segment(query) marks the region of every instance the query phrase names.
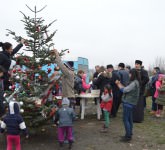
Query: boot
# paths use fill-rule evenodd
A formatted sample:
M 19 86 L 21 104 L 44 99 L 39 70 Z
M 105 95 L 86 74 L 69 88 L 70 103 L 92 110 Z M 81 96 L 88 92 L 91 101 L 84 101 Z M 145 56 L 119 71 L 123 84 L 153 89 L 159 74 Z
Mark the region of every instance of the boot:
M 74 142 L 70 141 L 69 144 L 69 150 L 73 149 L 72 148 L 72 143 Z
M 106 127 L 103 128 L 99 131 L 102 133 L 107 133 L 108 132 L 108 128 Z

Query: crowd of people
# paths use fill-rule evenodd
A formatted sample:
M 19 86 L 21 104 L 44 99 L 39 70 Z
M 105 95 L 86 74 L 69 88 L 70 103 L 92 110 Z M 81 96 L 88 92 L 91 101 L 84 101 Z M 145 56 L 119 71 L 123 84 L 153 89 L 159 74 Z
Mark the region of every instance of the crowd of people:
M 135 60 L 135 65 L 132 69 L 130 66 L 127 66 L 122 62 L 118 64 L 118 68 L 115 70 L 112 64 L 107 65 L 106 67 L 102 66 L 95 66 L 96 71 L 93 75 L 92 81 L 91 85 L 86 83 L 86 73 L 82 70 L 78 70 L 76 77 L 75 75 L 73 66 L 73 62 L 70 61 L 63 63 L 60 56 L 58 51 L 55 49 L 51 51 L 51 55 L 55 55 L 55 62 L 59 68 L 54 71 L 56 72 L 61 71 L 62 73 L 61 79 L 62 87 L 62 107 L 57 111 L 55 119 L 55 123 L 58 127 L 58 138 L 60 146 L 62 148 L 65 139 L 67 139 L 69 143 L 69 149 L 71 149 L 74 140 L 73 133 L 73 122 L 76 117 L 76 115 L 74 111 L 75 105 L 80 105 L 81 98 L 75 98 L 75 93 L 80 94 L 86 93 L 88 89 L 100 89 L 100 106 L 102 113 L 102 118 L 105 122 L 100 131 L 103 132 L 108 132 L 109 127 L 110 123 L 110 118 L 117 117 L 118 110 L 121 103 L 123 107 L 123 121 L 125 128 L 125 134 L 120 141 L 128 142 L 132 139 L 133 131 L 133 122 L 137 122 L 141 123 L 144 119 L 144 114 L 147 84 L 151 92 L 149 96 L 152 96 L 152 104 L 151 113 L 158 117 L 162 116 L 163 110 L 163 105 L 162 101 L 165 102 L 165 95 L 163 89 L 165 86 L 165 82 L 164 74 L 162 74 L 158 66 L 154 68 L 152 78 L 150 79 L 147 71 L 143 68 L 141 60 Z M 9 111 L 8 115 L 3 118 L 1 122 L 1 132 L 4 132 L 5 128 L 7 128 L 7 148 L 8 150 L 12 149 L 12 143 L 16 144 L 17 150 L 20 150 L 20 142 L 19 129 L 23 130 L 28 139 L 28 134 L 25 123 L 23 119 L 19 113 L 19 108 L 16 103 L 12 102 L 13 103 L 9 103 Z M 9 80 L 8 71 L 11 64 L 11 59 L 14 54 L 17 53 L 24 43 L 23 38 L 16 48 L 12 49 L 12 44 L 8 43 L 0 43 L 3 50 L 0 54 L 0 117 L 2 117 L 5 112 L 3 104 L 4 98 L 4 90 L 9 90 Z M 55 72 L 52 76 L 52 78 L 55 78 L 56 74 Z M 52 84 L 50 88 L 53 88 Z

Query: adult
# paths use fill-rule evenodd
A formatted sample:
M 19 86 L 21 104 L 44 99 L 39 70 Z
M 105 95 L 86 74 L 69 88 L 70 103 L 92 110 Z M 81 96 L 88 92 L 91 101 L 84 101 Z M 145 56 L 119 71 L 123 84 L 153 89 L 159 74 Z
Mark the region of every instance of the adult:
M 121 84 L 125 86 L 127 86 L 129 82 L 129 75 L 128 71 L 125 70 L 125 64 L 123 63 L 119 63 L 118 66 L 118 73 L 120 80 Z
M 109 64 L 108 66 L 107 64 L 107 71 L 110 75 L 111 73 L 110 84 L 112 88 L 113 99 L 113 103 L 111 113 L 111 117 L 116 117 L 120 103 L 121 103 L 119 95 L 120 91 L 116 84 L 115 83 L 116 80 L 120 80 L 119 76 L 116 70 L 114 70 L 113 65 Z
M 107 71 L 106 73 L 106 70 L 104 66 L 101 66 L 99 70 L 100 74 L 99 72 L 97 79 L 95 79 L 93 83 L 95 87 L 96 86 L 99 90 L 100 88 L 100 103 L 102 100 L 101 96 L 104 91 L 104 88 L 105 86 L 110 84 L 111 73 L 110 75 Z M 104 120 L 104 113 L 102 108 L 102 117 Z
M 99 73 L 100 66 L 98 65 L 96 65 L 95 68 L 95 73 L 93 75 L 93 79 L 96 79 Z
M 118 66 L 118 72 L 117 72 L 120 79 L 120 83 L 124 86 L 127 86 L 129 83 L 129 72 L 125 70 L 125 64 L 123 63 L 119 63 Z M 122 99 L 123 92 L 121 91 L 119 91 L 118 95 L 119 93 L 118 98 L 118 105 L 117 109 L 118 109 L 121 103 Z
M 137 105 L 134 110 L 133 113 L 133 121 L 139 123 L 141 123 L 144 119 L 144 101 L 145 97 L 144 95 L 146 84 L 148 83 L 149 79 L 148 72 L 145 70 L 144 69 L 142 66 L 142 61 L 140 60 L 136 60 L 135 63 L 135 68 L 140 74 L 141 82 L 140 86 L 140 90 L 139 99 Z
M 126 142 L 131 140 L 132 139 L 133 131 L 133 109 L 136 105 L 139 99 L 140 85 L 141 80 L 140 79 L 140 73 L 136 69 L 132 69 L 130 72 L 130 81 L 129 85 L 125 86 L 122 85 L 120 81 L 116 81 L 117 86 L 119 87 L 120 91 L 122 91 L 124 95 L 122 99 L 123 105 L 123 120 L 125 128 L 125 134 L 122 138 L 121 141 Z
M 51 55 L 55 55 L 55 61 L 57 65 L 58 65 L 60 69 L 63 74 L 61 78 L 63 79 L 61 79 L 62 81 L 62 95 L 63 99 L 65 97 L 69 99 L 70 101 L 70 105 L 73 106 L 74 104 L 74 100 L 75 96 L 74 91 L 74 72 L 73 65 L 74 65 L 72 61 L 70 61 L 63 63 L 60 56 L 59 57 L 59 52 L 55 49 L 51 51 Z
M 4 80 L 4 90 L 9 90 L 9 86 L 10 84 L 9 80 L 9 76 L 8 72 L 11 64 L 12 58 L 14 55 L 15 54 L 20 50 L 23 45 L 25 41 L 24 39 L 21 39 L 20 43 L 13 49 L 13 47 L 11 43 L 7 42 L 4 43 L 0 42 L 0 48 L 1 46 L 3 51 L 0 52 L 0 64 L 5 70 L 3 78 Z
M 0 67 L 0 119 L 1 117 L 5 112 L 4 102 L 3 104 L 4 100 L 5 102 L 4 93 L 4 87 L 3 80 L 1 78 L 3 76 L 4 72 L 4 69 L 1 65 Z

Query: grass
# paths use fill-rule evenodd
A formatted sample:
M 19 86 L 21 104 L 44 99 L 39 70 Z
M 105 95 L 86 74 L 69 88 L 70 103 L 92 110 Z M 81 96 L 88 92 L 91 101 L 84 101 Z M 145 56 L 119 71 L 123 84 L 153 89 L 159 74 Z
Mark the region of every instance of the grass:
M 145 113 L 145 118 L 144 123 L 138 124 L 136 125 L 137 129 L 141 131 L 142 133 L 143 131 L 143 134 L 147 136 L 148 141 L 150 144 L 152 140 L 152 143 L 159 144 L 165 144 L 165 117 L 161 118 L 157 118 L 153 116 L 149 113 L 151 109 L 151 105 L 152 103 L 151 98 L 147 98 L 147 107 Z

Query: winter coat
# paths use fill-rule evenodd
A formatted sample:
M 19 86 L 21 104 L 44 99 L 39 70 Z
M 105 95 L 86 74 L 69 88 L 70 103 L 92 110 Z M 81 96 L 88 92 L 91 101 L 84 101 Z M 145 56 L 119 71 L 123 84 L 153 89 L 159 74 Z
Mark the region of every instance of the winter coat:
M 144 95 L 146 85 L 149 81 L 149 79 L 148 72 L 146 70 L 142 69 L 138 69 L 139 73 L 140 71 L 141 79 L 140 91 L 140 95 Z
M 160 105 L 161 105 L 165 106 L 165 86 L 162 86 L 158 91 L 159 93 L 157 98 L 155 102 L 156 103 Z
M 74 111 L 73 108 L 68 107 L 67 105 L 63 105 L 62 108 L 59 109 L 56 114 L 56 118 L 55 122 L 59 121 L 58 127 L 59 126 L 60 127 L 73 126 L 73 120 L 74 120 L 76 116 Z
M 132 105 L 136 105 L 139 99 L 140 88 L 139 83 L 137 80 L 133 80 L 135 81 L 132 81 L 129 85 L 125 87 L 120 89 L 123 93 L 122 101 L 125 103 L 131 104 Z
M 74 85 L 75 93 L 79 94 L 86 91 L 85 87 L 84 89 L 83 87 L 82 78 L 78 75 L 76 76 L 75 77 Z
M 105 85 L 110 84 L 111 76 L 112 75 L 106 72 L 101 72 L 98 76 L 98 78 L 93 81 L 94 86 L 97 86 L 98 89 L 100 89 L 101 94 L 104 90 Z
M 85 90 L 90 89 L 91 85 L 86 83 L 86 74 L 84 74 L 82 78 L 82 86 Z
M 64 97 L 73 98 L 75 97 L 74 92 L 74 72 L 67 68 L 63 63 L 60 57 L 61 56 L 56 56 L 55 63 L 56 61 L 56 63 L 59 67 L 62 73 L 63 73 L 62 78 L 62 96 Z
M 127 86 L 129 83 L 129 75 L 128 71 L 124 70 L 125 69 L 121 69 L 117 71 L 119 72 L 118 73 L 120 80 L 121 84 L 125 86 Z
M 9 81 L 9 76 L 8 72 L 11 64 L 11 59 L 14 55 L 15 54 L 18 52 L 23 45 L 24 44 L 18 44 L 13 50 L 12 54 L 10 54 L 6 51 L 1 51 L 0 54 L 0 64 L 5 70 L 4 74 L 2 78 L 4 79 L 5 91 L 7 89 L 6 86 L 9 86 L 8 79 Z
M 5 110 L 3 102 L 5 100 L 3 94 L 4 96 L 4 92 L 3 81 L 4 80 L 0 79 L 0 118 L 5 112 Z
M 27 136 L 27 131 L 25 123 L 23 120 L 23 119 L 19 112 L 19 107 L 17 103 L 12 101 L 12 102 L 9 103 L 9 112 L 4 118 L 1 124 L 1 128 L 0 129 L 2 133 L 5 131 L 5 127 L 7 130 L 7 134 L 10 135 L 19 135 L 21 130 L 23 130 L 23 131 Z
M 101 97 L 102 101 L 101 100 L 100 108 L 106 111 L 111 112 L 112 106 L 112 102 L 113 104 L 112 98 L 109 93 L 105 94 L 103 93 Z
M 154 94 L 154 98 L 158 98 L 159 94 L 159 89 L 160 89 L 162 85 L 162 81 L 158 81 L 160 80 L 156 81 L 155 85 L 156 89 L 155 93 Z
M 24 44 L 18 44 L 13 50 L 12 54 L 10 54 L 6 51 L 4 51 L 0 52 L 0 65 L 3 66 L 3 67 L 6 71 L 7 73 L 9 69 L 11 64 L 11 59 L 13 55 L 14 57 L 14 53 L 15 55 L 20 49 L 23 45 Z

